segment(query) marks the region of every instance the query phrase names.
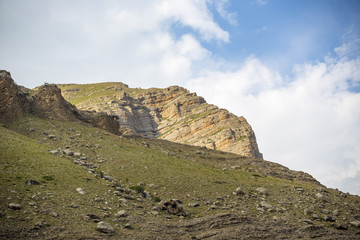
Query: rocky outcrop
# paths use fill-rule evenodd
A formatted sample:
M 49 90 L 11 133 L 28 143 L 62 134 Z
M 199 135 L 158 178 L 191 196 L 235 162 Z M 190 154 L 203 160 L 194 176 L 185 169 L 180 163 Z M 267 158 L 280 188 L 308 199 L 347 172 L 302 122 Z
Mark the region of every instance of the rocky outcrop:
M 110 116 L 103 112 L 99 113 L 86 111 L 78 111 L 75 106 L 65 100 L 61 94 L 61 89 L 54 84 L 46 84 L 38 88 L 38 89 L 32 97 L 30 95 L 26 88 L 16 85 L 9 72 L 2 70 L 0 72 L 0 122 L 8 122 L 18 118 L 22 117 L 24 113 L 29 113 L 34 114 L 42 118 L 61 120 L 72 121 L 80 120 L 87 123 L 115 134 L 118 134 L 118 122 L 116 116 Z
M 213 149 L 236 153 L 248 157 L 262 158 L 262 154 L 259 151 L 254 132 L 244 117 L 239 117 L 231 113 L 226 110 L 207 103 L 203 98 L 181 87 L 175 86 L 163 89 L 132 89 L 121 83 L 110 83 L 103 88 L 104 95 L 99 94 L 99 90 L 97 90 L 97 98 L 93 98 L 82 101 L 76 105 L 79 109 L 93 110 L 99 112 L 104 112 L 118 117 L 120 127 L 119 131 L 125 134 L 134 134 L 146 137 L 163 139 L 179 143 L 205 147 Z M 93 95 L 92 89 L 98 89 L 100 85 L 92 84 L 90 85 L 76 85 L 70 88 L 63 85 L 66 89 L 63 93 L 65 98 L 71 101 L 71 99 L 78 99 L 82 94 Z
M 14 82 L 11 77 L 10 73 L 4 70 L 0 70 L 0 122 L 8 122 L 20 117 L 22 117 L 24 112 L 28 112 L 30 109 L 30 104 L 27 98 L 27 94 L 21 91 Z
M 50 119 L 65 120 L 76 120 L 79 114 L 76 108 L 71 104 L 64 99 L 61 94 L 61 90 L 54 84 L 45 84 L 39 88 L 36 94 L 33 99 L 33 113 L 41 117 Z

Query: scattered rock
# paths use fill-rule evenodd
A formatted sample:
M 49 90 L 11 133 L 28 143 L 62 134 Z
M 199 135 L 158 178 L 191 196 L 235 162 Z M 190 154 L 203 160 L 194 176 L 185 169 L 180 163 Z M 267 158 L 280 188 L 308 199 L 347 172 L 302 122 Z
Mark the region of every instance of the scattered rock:
M 116 214 L 114 215 L 117 217 L 127 217 L 128 214 L 127 214 L 126 210 L 121 210 Z
M 262 187 L 259 187 L 255 189 L 256 191 L 262 195 L 267 196 L 268 194 L 268 193 L 267 189 Z
M 56 139 L 56 135 L 48 135 L 49 139 Z
M 65 149 L 63 150 L 62 150 L 64 154 L 69 155 L 67 156 L 71 156 L 75 153 L 71 150 L 69 149 Z
M 323 194 L 319 193 L 317 193 L 316 195 L 315 193 L 315 198 L 319 200 L 325 201 L 325 196 Z
M 50 153 L 56 156 L 60 156 L 61 154 L 62 153 L 58 150 L 54 150 L 50 151 Z
M 82 154 L 78 152 L 74 152 L 73 155 L 75 157 L 80 157 L 81 155 Z
M 36 201 L 40 200 L 39 199 L 39 196 L 35 194 L 36 195 L 34 195 L 30 198 Z
M 191 207 L 198 207 L 199 205 L 199 203 L 195 202 L 197 203 L 189 203 L 188 206 Z
M 244 195 L 245 194 L 241 187 L 239 187 L 235 190 L 234 194 L 237 195 Z
M 127 229 L 132 229 L 132 227 L 130 223 L 126 223 L 124 227 Z
M 77 188 L 76 190 L 79 194 L 84 195 L 87 193 L 81 188 Z
M 330 215 L 325 215 L 325 217 L 324 215 L 322 219 L 327 222 L 334 222 L 337 220 L 335 218 Z
M 40 185 L 41 183 L 35 180 L 34 180 L 29 179 L 25 181 L 25 184 L 28 185 Z
M 260 206 L 268 210 L 270 210 L 274 207 L 272 205 L 264 201 L 263 200 L 260 204 Z
M 72 203 L 71 206 L 73 208 L 78 208 L 78 205 L 74 203 Z
M 355 227 L 358 227 L 359 229 L 360 225 L 360 221 L 358 220 L 353 220 L 355 221 L 351 221 L 350 224 Z
M 178 215 L 182 215 L 184 214 L 182 206 L 182 202 L 180 200 L 176 199 L 173 199 L 164 203 L 163 204 L 163 209 L 168 211 L 171 214 Z
M 98 231 L 104 233 L 108 233 L 106 234 L 112 233 L 114 232 L 114 228 L 112 226 L 105 222 L 101 221 L 99 222 L 98 223 L 96 229 Z
M 19 204 L 13 203 L 11 203 L 7 206 L 11 209 L 14 210 L 19 210 L 23 207 Z
M 114 178 L 110 176 L 104 176 L 104 179 L 110 182 L 114 180 Z

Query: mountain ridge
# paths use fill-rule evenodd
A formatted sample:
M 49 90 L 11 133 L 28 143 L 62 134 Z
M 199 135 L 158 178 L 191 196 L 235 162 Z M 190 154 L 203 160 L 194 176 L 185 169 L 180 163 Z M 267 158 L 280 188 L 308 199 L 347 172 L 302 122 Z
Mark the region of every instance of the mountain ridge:
M 146 89 L 130 88 L 126 84 L 120 83 L 100 83 L 98 84 L 59 84 L 65 99 L 71 102 L 80 109 L 98 112 L 105 112 L 110 115 L 118 117 L 120 126 L 120 132 L 127 134 L 135 134 L 147 137 L 163 139 L 185 144 L 206 147 L 210 149 L 226 151 L 235 153 L 249 157 L 264 158 L 259 150 L 254 132 L 244 117 L 239 117 L 231 113 L 225 109 L 219 109 L 216 105 L 207 104 L 204 98 L 199 96 L 182 87 L 176 86 L 161 89 L 157 88 Z M 90 100 L 87 96 L 91 96 Z
M 0 239 L 289 239 L 357 239 L 360 233 L 359 197 L 323 186 L 309 174 L 291 170 L 281 165 L 260 159 L 203 147 L 176 143 L 166 140 L 126 134 L 120 135 L 117 117 L 94 111 L 79 110 L 63 98 L 58 87 L 52 84 L 46 84 L 35 90 L 28 91 L 16 85 L 8 72 L 0 70 L 0 189 Z M 185 117 L 183 121 L 202 119 L 202 116 L 192 119 Z M 104 86 L 97 87 L 101 92 Z

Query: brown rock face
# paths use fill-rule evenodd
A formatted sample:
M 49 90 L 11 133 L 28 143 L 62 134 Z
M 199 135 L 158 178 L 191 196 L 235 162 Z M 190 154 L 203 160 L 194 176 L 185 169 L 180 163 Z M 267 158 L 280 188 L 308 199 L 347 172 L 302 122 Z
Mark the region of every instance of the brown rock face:
M 19 90 L 17 86 L 12 79 L 10 73 L 4 70 L 0 70 L 0 122 L 7 122 L 23 116 L 23 112 L 28 111 L 30 106 L 27 100 L 26 94 Z
M 74 106 L 65 100 L 61 94 L 61 90 L 54 84 L 46 84 L 40 87 L 34 96 L 30 98 L 29 94 L 24 92 L 25 88 L 15 84 L 9 72 L 2 70 L 0 72 L 0 122 L 7 122 L 23 116 L 23 113 L 31 113 L 43 118 L 71 121 L 81 120 L 81 121 L 86 122 L 94 126 L 108 131 L 117 135 L 119 129 L 117 117 L 107 115 L 106 113 L 100 113 L 85 111 L 80 111 Z
M 44 118 L 62 120 L 73 120 L 77 119 L 77 109 L 71 104 L 64 99 L 61 94 L 61 90 L 54 84 L 45 84 L 39 88 L 34 98 L 33 103 L 33 112 L 37 115 Z
M 101 90 L 97 90 L 97 94 L 101 91 L 105 91 L 103 96 L 86 100 L 77 104 L 78 109 L 94 110 L 98 112 L 102 111 L 118 117 L 120 126 L 120 132 L 127 134 L 135 134 L 147 137 L 165 139 L 170 141 L 198 146 L 204 146 L 211 149 L 215 149 L 235 153 L 249 157 L 262 158 L 262 154 L 259 151 L 254 132 L 244 117 L 239 117 L 225 110 L 209 104 L 201 97 L 183 88 L 176 86 L 163 89 L 151 89 L 145 90 L 128 88 L 127 85 L 120 83 L 109 83 Z M 68 88 L 64 93 L 65 98 L 72 99 L 93 94 L 91 89 L 99 89 L 99 85 L 92 84 L 90 85 L 77 85 L 73 88 Z

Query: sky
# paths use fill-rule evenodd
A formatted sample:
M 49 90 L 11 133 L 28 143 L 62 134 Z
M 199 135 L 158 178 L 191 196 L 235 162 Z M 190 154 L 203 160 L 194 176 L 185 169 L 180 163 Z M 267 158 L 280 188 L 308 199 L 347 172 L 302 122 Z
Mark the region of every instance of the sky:
M 247 119 L 255 132 L 260 150 L 266 160 L 276 162 L 295 170 L 306 171 L 328 187 L 360 195 L 360 1 L 354 0 L 135 0 L 128 1 L 100 0 L 0 0 L 0 68 L 10 71 L 16 83 L 31 88 L 47 83 L 90 83 L 110 81 L 121 81 L 132 87 L 167 87 L 173 85 L 183 86 L 205 98 L 207 102 L 228 110 Z

